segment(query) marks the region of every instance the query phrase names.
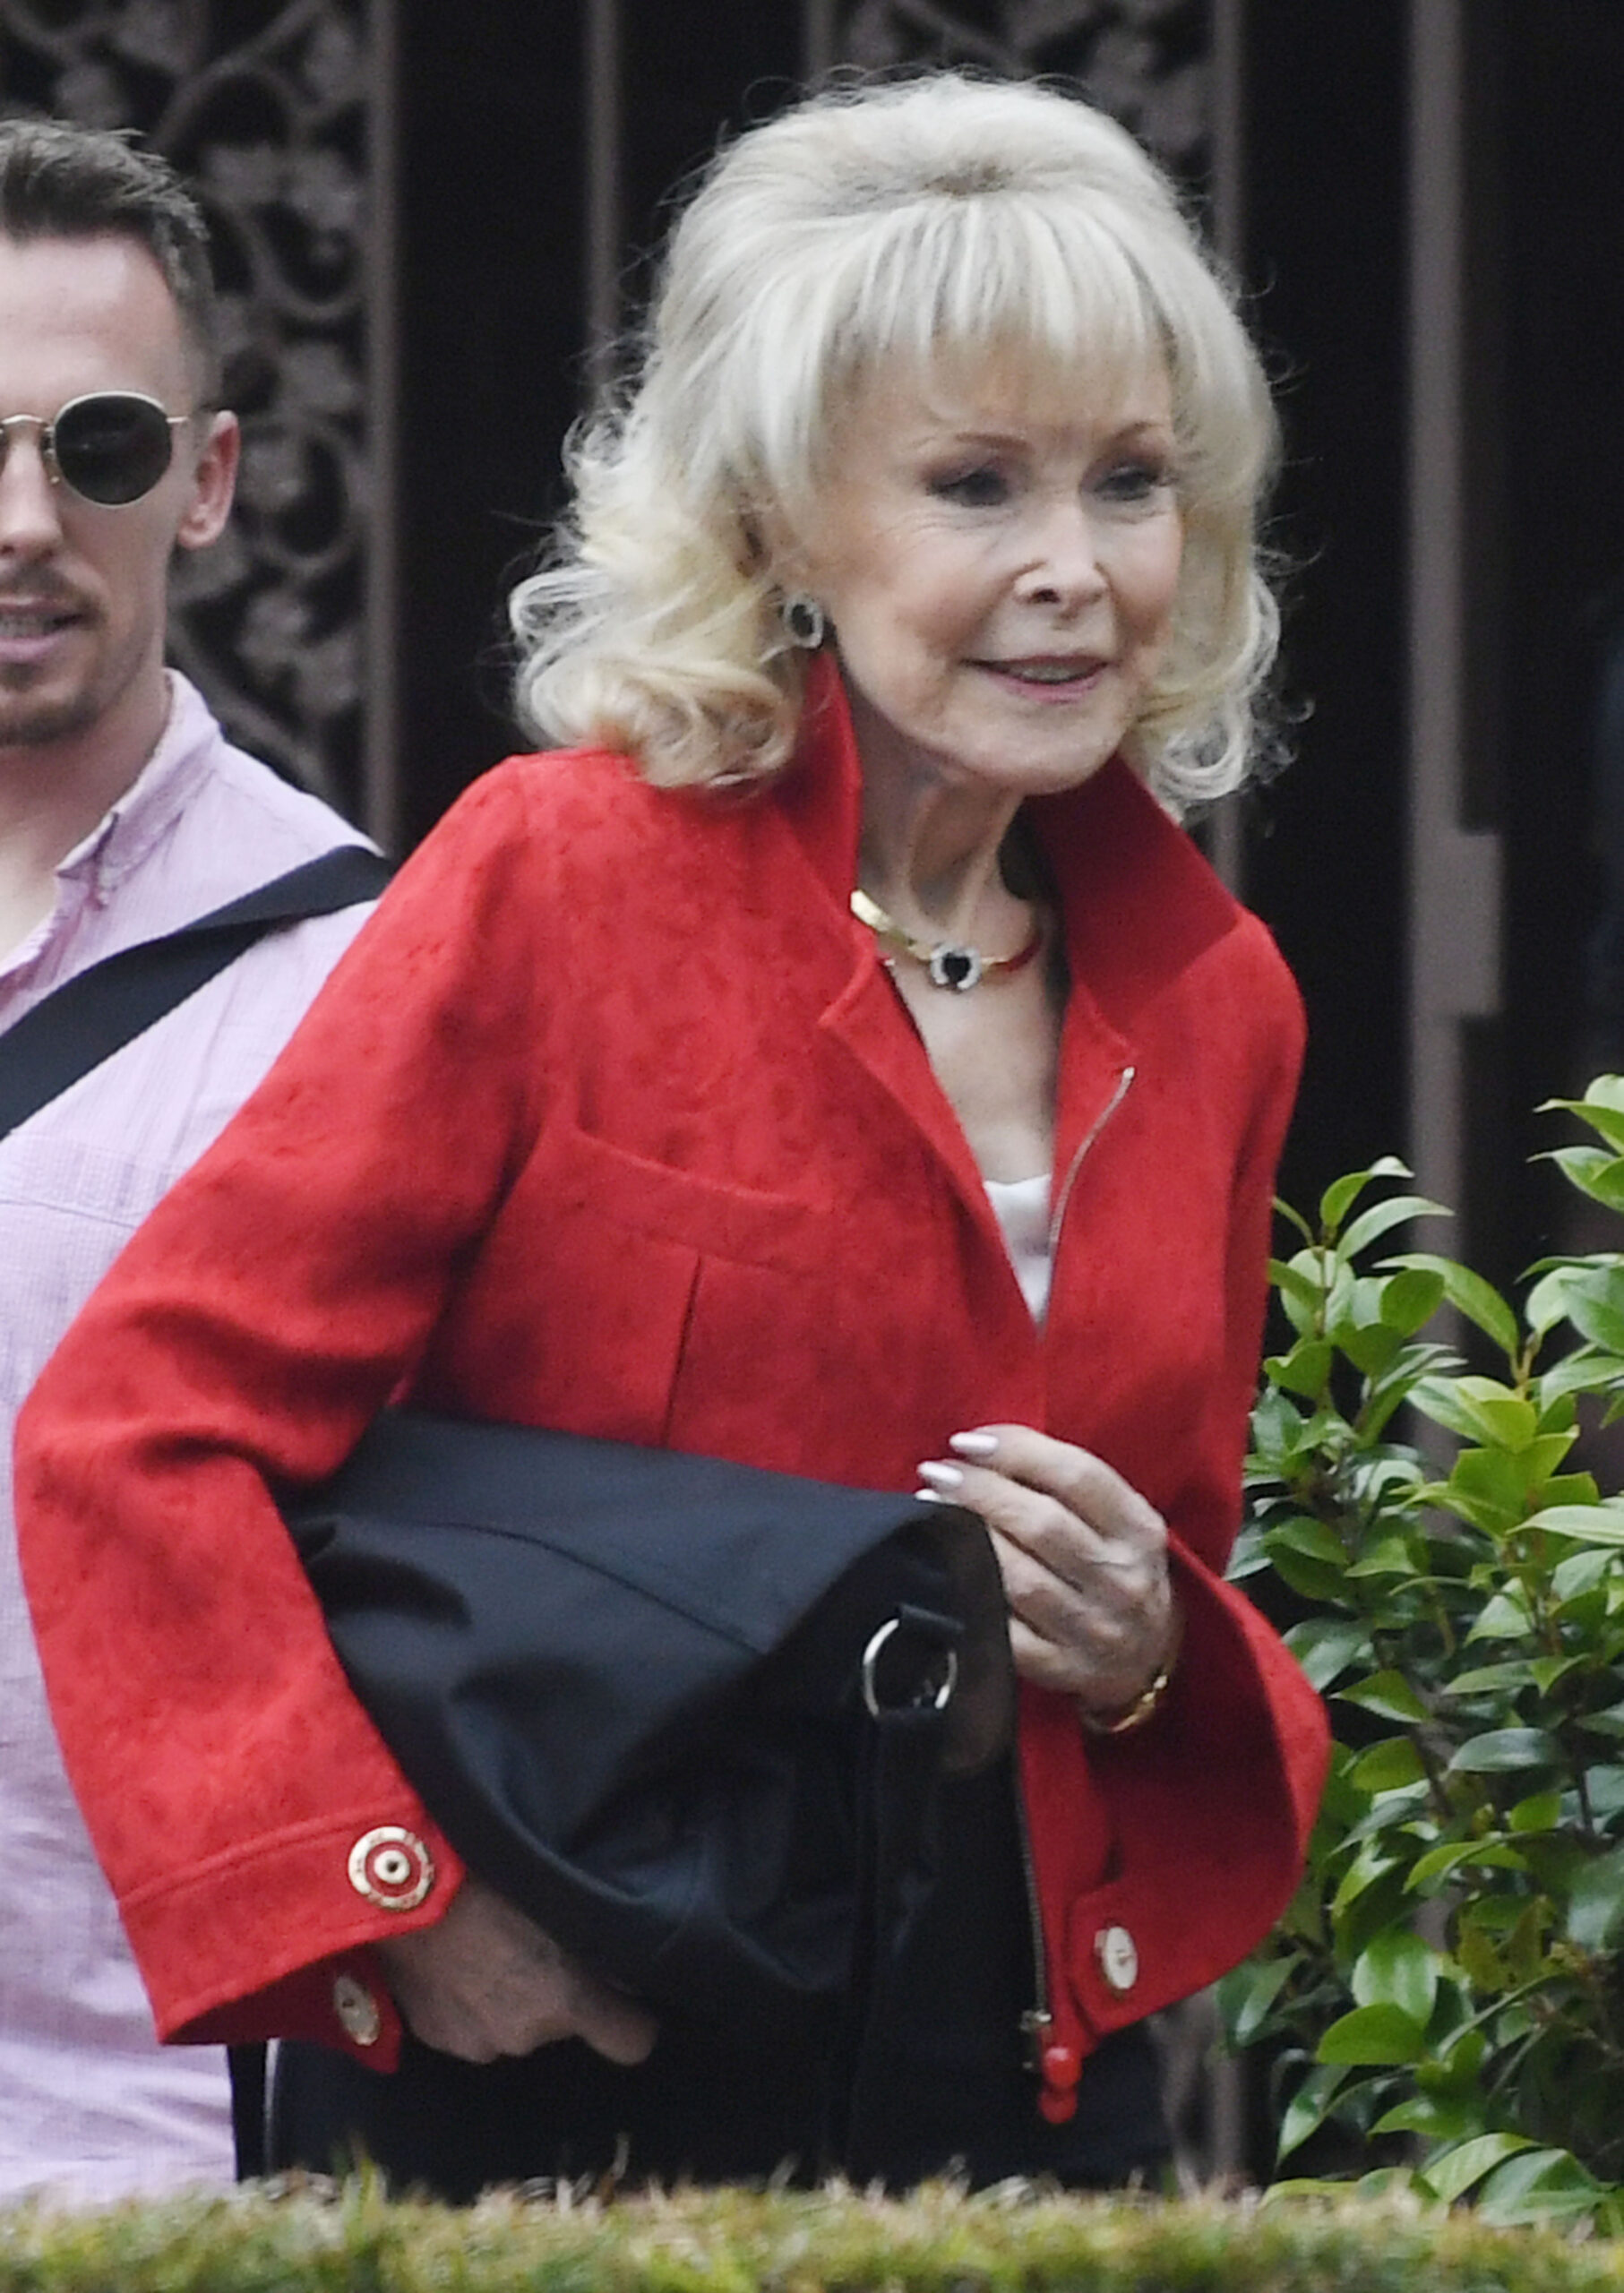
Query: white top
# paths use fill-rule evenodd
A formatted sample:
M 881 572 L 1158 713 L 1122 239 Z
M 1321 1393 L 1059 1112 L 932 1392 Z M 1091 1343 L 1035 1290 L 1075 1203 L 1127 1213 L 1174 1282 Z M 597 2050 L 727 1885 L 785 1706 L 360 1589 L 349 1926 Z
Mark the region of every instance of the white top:
M 1053 1272 L 1053 1252 L 1050 1231 L 1050 1176 L 1045 1172 L 1015 1181 L 983 1181 L 996 1215 L 1024 1297 L 1035 1324 L 1042 1326 L 1045 1314 Z
M 12 1500 L 12 1424 L 24 1396 L 71 1319 L 131 1232 L 257 1084 L 366 911 L 360 906 L 273 933 L 0 1143 L 0 2201 L 37 2187 L 73 2202 L 232 2178 L 234 2164 L 224 2052 L 214 2047 L 159 2048 L 140 1980 L 57 1755 L 17 1567 Z M 355 834 L 327 807 L 228 744 L 198 693 L 176 675 L 165 734 L 135 784 L 58 869 L 55 907 L 38 929 L 0 958 L 0 1031 L 57 985 L 112 952 L 202 915 Z

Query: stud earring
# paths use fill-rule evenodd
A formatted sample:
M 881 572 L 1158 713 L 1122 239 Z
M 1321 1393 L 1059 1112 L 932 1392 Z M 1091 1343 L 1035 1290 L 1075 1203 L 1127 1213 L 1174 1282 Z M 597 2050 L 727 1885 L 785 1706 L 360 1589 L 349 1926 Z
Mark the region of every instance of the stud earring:
M 786 597 L 781 607 L 781 618 L 790 638 L 797 648 L 812 651 L 819 649 L 825 640 L 826 623 L 822 608 L 813 597 L 804 593 L 796 593 Z

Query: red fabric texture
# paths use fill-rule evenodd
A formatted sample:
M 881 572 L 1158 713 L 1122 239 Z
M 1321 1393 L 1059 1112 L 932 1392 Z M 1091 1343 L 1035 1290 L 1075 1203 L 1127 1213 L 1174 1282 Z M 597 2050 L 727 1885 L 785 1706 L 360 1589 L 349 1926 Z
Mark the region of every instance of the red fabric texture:
M 900 1491 L 958 1429 L 1027 1421 L 1100 1453 L 1168 1517 L 1188 1623 L 1173 1689 L 1150 1726 L 1120 1740 L 1087 1739 L 1063 1700 L 1024 1691 L 1021 1765 L 1049 1963 L 1054 2104 L 1098 2036 L 1199 1988 L 1246 1953 L 1290 1898 L 1323 1778 L 1327 1737 L 1319 1704 L 1271 1631 L 1221 1576 L 1238 1516 L 1240 1469 L 1259 1344 L 1273 1179 L 1301 1055 L 1301 1006 L 1274 945 L 1122 764 L 1032 808 L 1060 889 L 1072 985 L 1062 1035 L 1055 1186 L 1064 1202 L 1047 1323 L 1034 1327 L 968 1147 L 866 931 L 850 917 L 861 783 L 837 679 L 815 678 L 801 758 L 776 791 L 748 800 L 650 791 L 613 754 L 513 759 L 477 783 L 403 870 L 259 1093 L 129 1245 L 43 1376 L 20 1424 L 16 1489 L 24 1568 L 63 1748 L 166 2036 L 219 2040 L 279 2032 L 348 2045 L 333 2013 L 332 1979 L 371 1943 L 441 1915 L 460 1868 L 348 1691 L 263 1480 L 322 1477 L 392 1394 L 464 1415 L 542 1424 Z M 417 1833 L 435 1858 L 435 1885 L 410 1912 L 374 1908 L 348 1878 L 353 1841 L 383 1824 Z M 1130 1933 L 1139 1971 L 1126 1992 L 1105 1980 L 1097 1938 L 1111 1925 Z M 392 2059 L 394 2024 L 365 2057 Z

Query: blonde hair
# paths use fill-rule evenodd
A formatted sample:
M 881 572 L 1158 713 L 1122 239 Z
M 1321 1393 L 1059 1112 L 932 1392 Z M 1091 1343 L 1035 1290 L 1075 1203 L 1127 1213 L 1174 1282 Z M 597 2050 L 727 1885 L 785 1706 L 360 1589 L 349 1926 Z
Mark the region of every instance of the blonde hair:
M 1239 786 L 1251 760 L 1254 699 L 1274 657 L 1278 615 L 1259 565 L 1256 522 L 1276 448 L 1273 410 L 1259 357 L 1164 175 L 1121 126 L 1084 103 L 1034 83 L 984 82 L 946 73 L 824 93 L 741 137 L 713 163 L 672 236 L 637 374 L 619 402 L 580 427 L 568 448 L 575 509 L 546 564 L 512 594 L 520 713 L 542 738 L 624 748 L 657 786 L 736 782 L 771 776 L 793 752 L 804 665 L 786 631 L 770 536 L 806 510 L 838 448 L 842 411 L 877 371 L 1029 374 L 1086 396 L 1159 366 L 1171 382 L 1185 546 L 1171 637 L 1128 743 L 1134 761 L 1174 811 Z

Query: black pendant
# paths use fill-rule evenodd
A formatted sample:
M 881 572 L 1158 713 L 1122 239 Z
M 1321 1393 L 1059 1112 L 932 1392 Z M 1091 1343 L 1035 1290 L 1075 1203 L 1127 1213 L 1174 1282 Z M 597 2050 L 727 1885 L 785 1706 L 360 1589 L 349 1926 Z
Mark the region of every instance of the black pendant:
M 932 983 L 939 987 L 962 992 L 967 992 L 978 984 L 983 975 L 984 963 L 980 953 L 972 948 L 944 943 L 932 948 L 928 959 L 928 973 Z

